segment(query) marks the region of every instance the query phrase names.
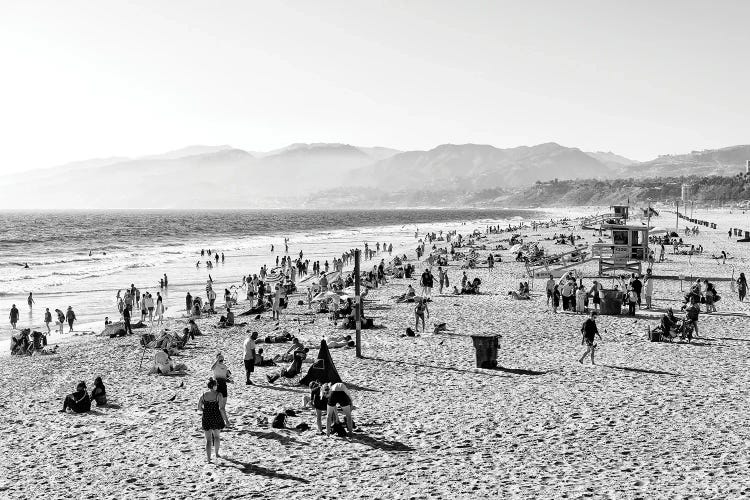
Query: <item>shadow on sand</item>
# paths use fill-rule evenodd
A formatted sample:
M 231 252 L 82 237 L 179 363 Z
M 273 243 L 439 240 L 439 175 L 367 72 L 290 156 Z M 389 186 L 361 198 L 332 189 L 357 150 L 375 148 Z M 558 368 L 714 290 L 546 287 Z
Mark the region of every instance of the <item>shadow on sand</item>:
M 217 464 L 222 467 L 235 469 L 245 474 L 252 475 L 258 475 L 278 479 L 295 481 L 307 484 L 310 482 L 306 479 L 288 474 L 281 473 L 276 471 L 253 464 L 244 462 L 231 458 L 223 458 L 225 461 L 230 462 L 235 465 L 230 465 L 223 463 Z
M 352 442 L 359 443 L 373 448 L 391 452 L 411 452 L 416 450 L 414 448 L 398 441 L 390 440 L 383 438 L 379 439 L 371 436 L 360 434 L 355 434 L 350 438 Z
M 604 364 L 599 366 L 601 366 L 614 369 L 632 372 L 640 373 L 661 375 L 680 376 L 680 375 L 675 373 L 657 370 L 644 369 L 638 368 L 627 367 L 611 365 L 606 365 Z
M 390 360 L 374 357 L 363 356 L 363 359 L 386 363 L 390 363 L 425 368 L 456 372 L 476 374 L 499 377 L 509 377 L 509 375 L 501 375 L 492 373 L 493 370 L 477 369 L 463 369 L 454 367 L 446 366 L 433 365 L 395 360 Z

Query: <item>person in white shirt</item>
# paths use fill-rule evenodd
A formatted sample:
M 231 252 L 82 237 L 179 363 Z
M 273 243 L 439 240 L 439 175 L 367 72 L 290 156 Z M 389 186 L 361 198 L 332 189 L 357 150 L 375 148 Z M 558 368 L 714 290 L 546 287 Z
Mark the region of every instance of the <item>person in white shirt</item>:
M 258 332 L 253 332 L 244 340 L 244 363 L 246 374 L 246 385 L 252 385 L 250 378 L 251 375 L 254 371 L 256 352 L 256 344 L 255 342 L 258 337 Z

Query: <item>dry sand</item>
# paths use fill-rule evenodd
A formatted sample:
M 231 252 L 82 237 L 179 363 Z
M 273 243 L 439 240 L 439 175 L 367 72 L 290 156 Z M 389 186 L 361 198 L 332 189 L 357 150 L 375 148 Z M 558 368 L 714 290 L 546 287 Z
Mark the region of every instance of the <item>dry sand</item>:
M 341 378 L 354 390 L 358 430 L 352 440 L 316 435 L 313 411 L 299 410 L 306 388 L 266 384 L 267 368 L 256 368 L 255 385 L 231 384 L 227 409 L 235 428 L 222 433 L 223 460 L 206 465 L 197 401 L 203 391 L 215 353 L 222 350 L 238 382 L 243 380 L 242 343 L 247 328 L 215 329 L 216 317 L 199 322 L 205 333 L 177 358 L 191 369 L 185 377 L 147 376 L 152 351 L 138 370 L 142 353 L 137 336 L 122 339 L 96 338 L 62 347 L 59 355 L 1 359 L 0 417 L 5 431 L 0 497 L 19 498 L 505 498 L 610 498 L 737 497 L 750 492 L 748 410 L 749 304 L 740 304 L 726 282 L 716 282 L 721 297 L 716 314 L 700 315 L 701 338 L 690 344 L 648 343 L 644 337 L 645 324 L 655 325 L 661 312 L 639 311 L 637 317 L 600 317 L 598 323 L 604 337 L 597 352 L 598 366 L 579 365 L 581 315 L 551 314 L 545 306 L 544 280 L 535 280 L 531 301 L 514 301 L 505 294 L 525 278 L 523 265 L 504 259 L 491 274 L 486 268 L 467 271 L 483 280 L 483 296 L 435 296 L 428 325 L 445 321 L 454 333 L 407 338 L 400 335 L 413 323 L 413 304 L 395 304 L 392 297 L 419 280 L 396 279 L 371 293 L 368 312 L 383 329 L 363 330 L 363 359 L 356 359 L 352 349 L 331 350 Z M 727 249 L 735 259 L 722 266 L 706 255 L 691 258 L 668 255 L 668 262 L 655 266 L 656 275 L 692 270 L 693 276 L 730 277 L 734 267 L 743 272 L 750 246 L 729 241 L 723 224 L 687 241 Z M 98 408 L 86 415 L 59 414 L 63 398 L 81 378 L 91 385 L 95 376 L 102 375 L 114 408 Z M 498 370 L 476 370 L 470 333 L 501 334 Z M 257 425 L 257 417 L 269 417 L 289 407 L 299 412 L 288 424 L 307 422 L 313 431 L 277 430 Z M 300 336 L 315 355 L 320 338 L 335 332 L 325 315 L 316 315 L 314 323 L 301 326 Z M 654 303 L 658 308 L 679 305 L 680 287 L 678 281 L 657 280 Z M 308 321 L 307 308 L 292 305 L 280 325 L 296 334 L 299 320 Z M 273 330 L 275 323 L 265 317 L 248 325 L 262 334 Z M 521 232 L 530 240 L 547 237 L 557 229 Z M 459 263 L 450 262 L 451 285 L 460 283 Z M 490 248 L 507 235 L 501 234 L 479 242 Z M 287 344 L 268 346 L 267 355 L 286 350 Z M 670 226 L 673 218 L 666 214 L 653 223 Z M 574 230 L 590 239 L 591 231 Z

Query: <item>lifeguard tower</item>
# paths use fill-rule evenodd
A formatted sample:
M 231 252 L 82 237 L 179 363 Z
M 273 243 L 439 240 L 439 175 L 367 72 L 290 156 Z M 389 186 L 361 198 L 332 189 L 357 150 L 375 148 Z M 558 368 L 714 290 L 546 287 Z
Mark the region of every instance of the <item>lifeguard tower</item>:
M 606 224 L 601 227 L 611 232 L 611 243 L 597 243 L 592 246 L 592 257 L 599 257 L 599 275 L 602 276 L 606 273 L 617 271 L 622 271 L 641 274 L 642 262 L 648 259 L 649 252 L 648 243 L 649 227 L 640 225 L 614 224 Z
M 611 205 L 610 208 L 614 219 L 618 219 L 626 224 L 629 217 L 629 205 Z
M 605 224 L 626 224 L 629 217 L 629 205 L 611 205 L 609 213 L 595 215 L 587 218 L 582 221 L 582 229 L 592 229 L 602 231 Z

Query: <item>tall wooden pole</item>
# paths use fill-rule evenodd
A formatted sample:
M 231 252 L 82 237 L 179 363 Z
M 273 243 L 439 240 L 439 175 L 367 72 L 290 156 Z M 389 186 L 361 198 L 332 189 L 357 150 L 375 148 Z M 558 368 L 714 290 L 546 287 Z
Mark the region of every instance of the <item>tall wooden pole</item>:
M 680 199 L 676 200 L 676 228 L 679 229 L 679 200 Z
M 355 337 L 356 341 L 356 357 L 362 357 L 361 350 L 361 307 L 360 284 L 360 257 L 361 253 L 359 249 L 355 249 L 355 256 L 354 268 L 355 280 L 354 278 L 355 286 L 355 315 L 356 333 Z

